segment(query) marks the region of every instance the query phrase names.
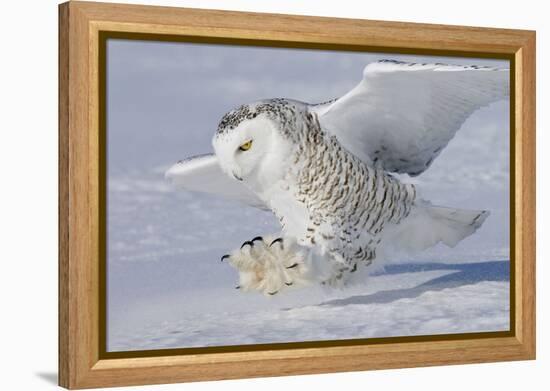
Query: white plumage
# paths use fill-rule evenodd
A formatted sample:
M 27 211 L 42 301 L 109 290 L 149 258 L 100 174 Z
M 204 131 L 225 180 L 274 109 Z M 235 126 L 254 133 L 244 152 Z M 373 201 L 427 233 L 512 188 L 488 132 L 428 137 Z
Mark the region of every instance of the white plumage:
M 244 290 L 258 290 L 267 294 L 275 294 L 288 287 L 317 283 L 341 286 L 358 267 L 369 265 L 389 249 L 416 252 L 441 242 L 452 247 L 480 227 L 490 212 L 463 210 L 432 206 L 429 202 L 418 198 L 415 186 L 401 181 L 395 174 L 419 175 L 428 168 L 469 116 L 477 109 L 509 95 L 509 70 L 472 66 L 453 66 L 441 64 L 420 64 L 383 60 L 366 66 L 360 84 L 340 98 L 320 104 L 310 104 L 288 99 L 271 99 L 241 106 L 223 116 L 213 140 L 215 154 L 204 155 L 179 162 L 167 171 L 166 177 L 179 187 L 187 190 L 213 193 L 256 207 L 273 211 L 282 223 L 282 235 L 256 237 L 225 257 L 239 271 L 240 287 Z

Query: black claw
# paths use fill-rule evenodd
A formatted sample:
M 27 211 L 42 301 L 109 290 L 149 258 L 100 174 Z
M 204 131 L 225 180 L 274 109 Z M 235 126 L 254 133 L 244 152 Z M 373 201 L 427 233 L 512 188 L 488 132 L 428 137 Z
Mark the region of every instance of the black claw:
M 270 247 L 274 244 L 278 242 L 282 243 L 281 244 L 283 243 L 283 239 L 281 238 L 276 238 L 278 239 L 273 240 L 269 246 Z
M 269 295 L 274 295 L 278 293 L 278 291 L 273 291 L 275 292 L 268 292 Z
M 258 236 L 254 238 L 249 242 L 253 242 L 252 243 L 259 240 L 262 241 L 263 241 L 263 237 L 259 236 Z
M 230 255 L 229 254 L 226 254 L 221 257 L 221 263 L 222 261 L 223 263 L 224 259 L 230 258 Z
M 250 245 L 252 248 L 254 245 L 253 241 L 246 241 L 242 244 L 241 249 L 246 245 Z
M 286 282 L 285 281 L 285 285 L 290 286 L 294 285 L 293 284 L 293 282 L 288 283 Z
M 236 286 L 235 289 L 240 289 L 240 286 Z
M 292 269 L 298 266 L 298 263 L 294 263 L 293 265 L 286 267 L 286 269 Z

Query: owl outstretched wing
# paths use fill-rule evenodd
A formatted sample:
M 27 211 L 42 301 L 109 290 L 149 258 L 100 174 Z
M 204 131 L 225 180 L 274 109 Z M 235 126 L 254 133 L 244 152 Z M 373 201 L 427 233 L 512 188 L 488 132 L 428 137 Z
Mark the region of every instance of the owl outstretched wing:
M 243 203 L 247 205 L 266 210 L 270 210 L 261 199 L 256 196 L 253 192 L 240 182 L 224 173 L 220 167 L 217 158 L 214 154 L 206 154 L 192 157 L 178 162 L 168 169 L 165 174 L 166 179 L 177 187 L 185 190 L 212 194 Z
M 447 65 L 439 63 L 429 64 L 410 63 L 392 60 L 384 60 L 368 64 L 363 71 L 363 78 L 357 86 L 339 99 L 319 105 L 311 105 L 309 110 L 317 113 L 322 129 L 334 135 L 345 148 L 367 163 L 379 163 L 386 171 L 409 174 L 414 177 L 425 171 L 453 137 L 468 117 L 476 110 L 493 102 L 509 97 L 509 70 L 488 67 Z

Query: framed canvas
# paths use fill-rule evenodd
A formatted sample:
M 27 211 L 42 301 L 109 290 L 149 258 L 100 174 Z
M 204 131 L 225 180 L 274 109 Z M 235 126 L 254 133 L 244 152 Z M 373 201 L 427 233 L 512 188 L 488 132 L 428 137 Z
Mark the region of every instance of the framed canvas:
M 72 1 L 59 5 L 59 384 L 70 389 L 516 360 L 535 359 L 535 33 L 531 31 L 251 13 Z

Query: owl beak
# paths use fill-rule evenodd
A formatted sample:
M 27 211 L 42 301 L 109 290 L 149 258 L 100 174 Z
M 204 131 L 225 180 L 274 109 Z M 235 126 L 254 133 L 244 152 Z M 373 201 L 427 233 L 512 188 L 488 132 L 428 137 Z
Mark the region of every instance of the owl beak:
M 233 171 L 232 173 L 235 179 L 240 180 L 238 181 L 243 181 L 243 178 L 239 176 Z

